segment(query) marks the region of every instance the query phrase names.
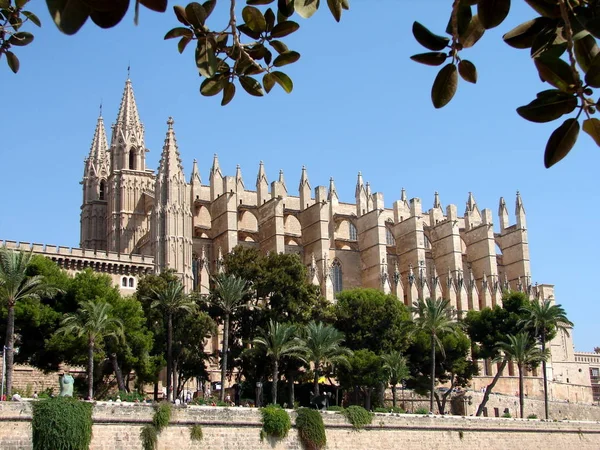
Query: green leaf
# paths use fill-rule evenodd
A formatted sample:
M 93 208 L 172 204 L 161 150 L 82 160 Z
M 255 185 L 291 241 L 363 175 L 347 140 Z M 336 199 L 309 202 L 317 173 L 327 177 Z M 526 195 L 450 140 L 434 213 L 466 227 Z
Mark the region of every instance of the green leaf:
M 598 88 L 600 85 L 600 55 L 596 55 L 592 61 L 590 65 L 588 70 L 585 75 L 585 83 L 590 86 Z
M 150 9 L 157 12 L 165 12 L 166 10 L 168 1 L 166 0 L 139 0 L 141 4 Z
M 457 90 L 458 78 L 457 69 L 455 65 L 451 63 L 449 63 L 440 70 L 435 79 L 432 87 L 431 96 L 434 107 L 439 109 L 443 107 L 451 101 Z
M 271 33 L 271 38 L 281 38 L 293 33 L 299 29 L 299 24 L 293 21 L 285 21 L 279 23 L 275 25 Z
M 432 66 L 438 66 L 444 63 L 449 55 L 443 52 L 428 52 L 414 55 L 410 57 L 413 61 L 420 63 Z
M 472 10 L 470 5 L 464 3 L 460 3 L 458 9 L 457 16 L 457 20 L 458 36 L 464 34 L 467 29 L 472 18 Z M 452 15 L 448 22 L 446 29 L 446 33 L 453 36 Z
M 13 52 L 7 50 L 5 53 L 8 66 L 15 74 L 19 71 L 20 65 L 19 59 L 17 57 Z
M 187 26 L 191 25 L 186 16 L 185 8 L 181 6 L 177 5 L 176 4 L 173 8 L 175 15 L 179 22 Z
M 110 2 L 110 6 L 102 8 L 96 7 L 92 4 L 94 2 L 87 2 L 93 8 L 90 12 L 90 17 L 95 24 L 102 28 L 108 29 L 113 27 L 119 23 L 126 14 L 130 3 L 126 0 L 119 0 L 117 1 Z M 137 19 L 137 12 L 134 19 L 135 22 Z M 80 1 L 75 3 L 84 4 Z M 74 3 L 71 1 L 68 3 Z
M 25 46 L 31 43 L 34 39 L 34 35 L 28 32 L 16 32 L 18 33 L 15 33 L 8 39 L 8 43 L 14 46 Z
M 275 22 L 276 18 L 274 13 L 272 9 L 268 8 L 264 15 L 266 23 L 266 31 L 270 33 L 275 25 Z
M 588 71 L 594 59 L 598 54 L 600 52 L 600 48 L 598 46 L 594 37 L 590 35 L 588 35 L 574 42 L 574 50 L 577 62 L 584 72 Z
M 81 28 L 88 18 L 91 12 L 91 8 L 85 4 L 66 0 L 46 0 L 49 11 L 55 23 L 59 30 L 68 35 L 73 35 Z
M 552 85 L 565 92 L 573 91 L 575 87 L 575 79 L 570 66 L 564 60 L 546 55 L 543 55 L 538 58 L 534 59 L 535 65 L 542 80 L 547 82 Z
M 246 24 L 241 24 L 237 26 L 237 29 L 243 33 L 244 34 L 256 40 L 260 39 L 261 33 L 253 30 Z
M 551 135 L 546 146 L 544 157 L 544 163 L 546 168 L 549 168 L 564 158 L 574 146 L 577 140 L 580 128 L 578 121 L 573 118 L 571 118 L 564 121 L 562 125 L 555 130 Z
M 199 71 L 201 75 L 207 78 L 211 78 L 215 74 L 217 65 L 217 60 L 213 51 L 212 44 L 209 40 L 205 39 L 206 40 L 199 40 L 197 44 L 196 51 L 196 63 Z
M 279 67 L 296 62 L 300 58 L 300 54 L 298 52 L 294 51 L 289 51 L 282 53 L 274 59 L 273 65 L 276 67 Z
M 464 48 L 470 48 L 484 35 L 485 29 L 481 24 L 478 15 L 474 15 L 469 23 L 469 24 L 464 33 L 459 36 L 459 40 L 463 47 Z
M 178 50 L 180 54 L 182 54 L 186 47 L 192 39 L 189 37 L 185 36 L 181 38 L 178 43 Z
M 27 11 L 22 11 L 22 14 L 30 21 L 36 25 L 36 26 L 41 27 L 41 23 L 39 19 L 34 13 Z
M 193 2 L 188 4 L 185 8 L 185 15 L 190 24 L 196 28 L 201 28 L 204 26 L 207 15 L 205 10 L 202 5 L 196 2 Z
M 0 0 L 0 8 L 2 8 L 6 9 L 10 7 L 10 0 Z
M 273 77 L 275 82 L 277 83 L 283 88 L 286 93 L 291 93 L 293 89 L 293 83 L 289 76 L 282 72 L 278 71 L 274 71 L 270 73 Z
M 262 33 L 266 31 L 267 24 L 265 18 L 262 13 L 258 8 L 251 6 L 245 6 L 242 11 L 242 17 L 246 23 L 246 24 L 253 32 L 258 33 Z
M 526 120 L 537 123 L 543 123 L 552 121 L 561 117 L 562 115 L 571 113 L 577 106 L 577 96 L 574 94 L 569 94 L 555 89 L 540 92 L 535 99 L 527 105 L 517 108 L 517 113 Z
M 285 18 L 287 18 L 293 15 L 295 9 L 294 6 L 294 0 L 278 0 L 278 15 L 280 15 Z M 277 20 L 280 22 L 286 21 L 284 20 Z
M 206 18 L 208 18 L 210 16 L 214 9 L 216 5 L 216 0 L 206 0 L 202 5 L 206 13 Z
M 328 6 L 334 18 L 337 22 L 340 22 L 342 13 L 342 5 L 341 0 L 327 0 Z
M 535 38 L 545 27 L 554 22 L 552 20 L 544 17 L 538 17 L 538 18 L 522 23 L 507 33 L 503 35 L 503 40 L 512 47 L 520 49 L 528 48 L 532 47 Z
M 264 94 L 263 90 L 259 82 L 255 79 L 249 76 L 244 75 L 239 77 L 239 80 L 242 87 L 246 92 L 253 96 L 263 96 Z
M 583 121 L 583 130 L 594 139 L 595 143 L 600 147 L 600 120 L 596 118 L 590 118 Z
M 263 86 L 266 92 L 269 93 L 275 84 L 275 81 L 273 76 L 272 73 L 266 73 L 263 77 Z
M 281 41 L 276 40 L 272 40 L 268 43 L 280 54 L 285 52 L 288 51 L 288 46 Z
M 532 58 L 537 58 L 541 56 L 545 56 L 559 58 L 564 52 L 566 50 L 567 44 L 559 29 L 556 28 L 556 24 L 552 23 L 539 32 L 539 34 L 534 38 L 530 52 Z
M 449 38 L 437 35 L 433 33 L 420 23 L 415 21 L 413 24 L 412 31 L 415 38 L 419 44 L 430 50 L 434 51 L 438 51 L 443 49 L 448 46 L 449 42 L 450 42 Z
M 458 67 L 458 71 L 462 78 L 466 81 L 475 84 L 477 81 L 477 71 L 475 65 L 471 62 L 464 59 L 459 62 Z
M 208 78 L 203 81 L 200 88 L 200 93 L 204 96 L 212 96 L 216 95 L 222 91 L 224 87 L 223 78 L 219 76 Z
M 501 24 L 505 19 L 509 13 L 511 4 L 510 0 L 480 0 L 477 5 L 478 16 L 484 28 L 489 29 L 493 28 Z
M 246 0 L 247 5 L 265 5 L 270 4 L 275 0 Z
M 541 15 L 545 17 L 552 18 L 558 18 L 561 16 L 560 9 L 557 2 L 552 3 L 545 0 L 525 0 L 533 9 Z
M 16 8 L 20 9 L 24 6 L 30 1 L 28 0 L 15 0 L 15 4 Z
M 348 10 L 350 9 L 349 0 L 341 0 L 342 7 L 344 10 Z
M 221 106 L 224 106 L 228 104 L 233 98 L 235 94 L 236 89 L 234 84 L 228 81 L 225 81 L 224 86 L 223 95 L 221 103 Z
M 320 0 L 294 0 L 294 8 L 297 13 L 302 17 L 306 19 L 311 17 L 318 9 L 320 4 Z
M 164 38 L 166 40 L 184 36 L 187 37 L 192 38 L 193 36 L 193 32 L 188 28 L 181 27 L 177 27 L 172 29 L 167 32 Z
M 272 52 L 270 52 L 265 46 L 264 49 L 264 60 L 266 65 L 268 66 L 271 64 L 272 60 Z

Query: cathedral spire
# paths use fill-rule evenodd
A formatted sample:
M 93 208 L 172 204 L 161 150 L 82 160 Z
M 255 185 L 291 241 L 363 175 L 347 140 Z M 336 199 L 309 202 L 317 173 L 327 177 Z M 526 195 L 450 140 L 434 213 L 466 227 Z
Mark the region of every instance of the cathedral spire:
M 442 208 L 438 192 L 436 191 L 434 195 L 434 199 L 433 208 L 436 208 L 440 209 Z
M 194 182 L 201 184 L 201 179 L 198 168 L 197 160 L 195 158 L 193 161 L 193 167 L 190 179 L 190 184 Z
M 126 82 L 113 133 L 112 144 L 115 144 L 114 140 L 118 137 L 119 130 L 125 138 L 130 132 L 134 132 L 141 135 L 143 132 L 143 126 L 140 120 L 132 86 L 131 80 L 128 78 Z
M 309 183 L 306 167 L 303 165 L 299 187 L 300 205 L 300 209 L 303 210 L 308 207 L 311 200 L 311 187 Z
M 105 129 L 102 114 L 98 118 L 96 127 L 90 150 L 89 156 L 86 161 L 86 176 L 93 175 L 99 176 L 100 174 L 101 165 L 107 160 L 107 156 L 108 148 Z M 104 176 L 108 176 L 107 172 Z
M 217 174 L 222 177 L 221 171 L 218 158 L 218 155 L 215 153 L 213 157 L 213 163 L 211 169 L 210 177 L 211 179 Z
M 472 193 L 473 192 L 469 192 L 468 201 L 467 199 L 466 207 L 466 211 L 473 212 L 477 206 L 476 202 Z
M 523 213 L 524 215 L 525 211 L 520 193 L 521 192 L 517 191 L 516 196 L 516 203 L 515 214 L 518 215 L 522 213 Z
M 257 198 L 258 205 L 264 204 L 268 199 L 268 183 L 262 159 L 259 164 L 259 168 L 257 176 L 256 184 Z
M 302 186 L 307 185 L 309 185 L 308 186 L 310 190 L 310 186 L 307 174 L 307 172 L 306 168 L 303 164 L 302 169 L 300 183 L 299 187 L 302 188 Z
M 334 178 L 332 177 L 331 176 L 330 180 L 328 196 L 328 200 L 332 200 L 333 198 L 338 199 L 338 197 L 336 189 L 334 182 Z
M 168 128 L 159 165 L 158 174 L 158 178 L 164 177 L 164 182 L 167 182 L 173 179 L 173 177 L 180 175 L 183 181 L 183 169 L 173 127 L 175 121 L 170 116 L 167 122 Z
M 236 181 L 236 186 L 237 186 L 243 190 L 245 189 L 245 187 L 242 176 L 241 168 L 239 164 L 236 167 L 236 173 L 235 177 Z
M 282 169 L 280 169 L 279 174 L 278 182 L 287 190 L 284 177 L 284 173 Z
M 362 190 L 363 192 L 364 188 L 364 183 L 362 175 L 362 174 L 359 170 L 358 174 L 356 187 L 355 192 L 355 196 L 358 197 L 360 196 Z

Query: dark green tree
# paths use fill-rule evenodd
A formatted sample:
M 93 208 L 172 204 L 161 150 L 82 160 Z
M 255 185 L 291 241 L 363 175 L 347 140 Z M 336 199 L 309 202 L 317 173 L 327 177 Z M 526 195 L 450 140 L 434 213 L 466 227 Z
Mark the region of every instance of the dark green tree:
M 386 382 L 392 387 L 392 402 L 393 408 L 396 408 L 396 386 L 406 380 L 410 377 L 410 373 L 406 357 L 400 351 L 392 351 L 381 356 L 383 364 L 382 368 L 387 373 Z
M 542 353 L 546 353 L 546 344 L 548 339 L 548 335 L 554 334 L 556 330 L 563 330 L 568 336 L 568 329 L 573 328 L 573 323 L 567 319 L 566 313 L 562 306 L 553 304 L 550 298 L 542 301 L 534 301 L 523 306 L 521 310 L 524 312 L 526 317 L 523 323 L 526 327 L 532 327 L 535 331 L 535 335 L 539 337 Z M 546 359 L 542 359 L 542 365 L 544 389 L 545 419 L 549 418 Z
M 367 349 L 361 349 L 353 352 L 348 358 L 348 364 L 342 364 L 337 368 L 337 372 L 340 383 L 343 388 L 354 392 L 355 402 L 359 402 L 359 391 L 364 397 L 364 401 L 363 405 L 365 409 L 370 410 L 372 401 L 373 392 L 381 387 L 388 379 L 389 372 L 386 371 L 382 358 L 373 352 Z

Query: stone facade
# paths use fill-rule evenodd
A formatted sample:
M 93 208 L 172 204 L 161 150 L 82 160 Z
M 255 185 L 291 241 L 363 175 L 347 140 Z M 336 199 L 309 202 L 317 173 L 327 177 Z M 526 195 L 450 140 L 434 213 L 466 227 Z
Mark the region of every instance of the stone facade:
M 432 449 L 464 449 L 481 448 L 494 449 L 519 448 L 553 450 L 561 450 L 569 448 L 588 449 L 600 449 L 600 424 L 596 422 L 544 422 L 536 420 L 498 419 L 465 417 L 396 415 L 375 414 L 372 424 L 362 431 L 354 431 L 341 414 L 323 413 L 327 439 L 327 449 L 394 449 L 398 448 L 419 450 Z M 241 449 L 245 450 L 302 449 L 296 429 L 292 428 L 287 437 L 280 440 L 260 438 L 261 414 L 257 409 L 233 408 L 190 407 L 186 408 L 175 408 L 170 425 L 159 435 L 158 450 L 201 448 L 211 450 Z M 153 410 L 149 405 L 121 404 L 96 404 L 93 415 L 94 425 L 90 450 L 137 450 L 142 448 L 139 435 L 142 427 L 151 422 Z M 31 436 L 31 406 L 27 403 L 0 403 L 0 448 L 7 450 L 28 450 L 32 449 Z M 190 440 L 190 427 L 194 424 L 201 424 L 203 431 L 203 440 L 196 443 Z M 290 411 L 293 424 L 296 415 Z
M 333 302 L 339 290 L 357 287 L 370 287 L 394 294 L 408 306 L 421 297 L 447 298 L 459 312 L 493 306 L 501 302 L 502 290 L 509 289 L 526 292 L 532 299 L 554 299 L 553 286 L 532 284 L 525 208 L 520 193 L 516 195 L 513 225 L 504 198 L 500 199 L 498 213 L 499 231 L 495 232 L 491 210 L 479 207 L 472 193 L 468 194 L 464 215 L 459 215 L 457 205 L 443 207 L 439 194 L 435 192 L 432 208 L 425 210 L 420 198 L 409 198 L 403 188 L 399 201 L 386 208 L 383 194 L 374 192 L 358 173 L 354 203 L 341 202 L 333 179 L 325 186 L 311 187 L 306 167 L 302 167 L 297 195 L 293 195 L 283 174 L 269 184 L 262 160 L 259 165 L 254 190 L 246 187 L 239 165 L 233 177 L 222 174 L 217 155 L 213 158 L 208 184 L 203 185 L 196 160 L 187 183 L 176 140 L 173 119 L 168 119 L 166 136 L 157 173 L 146 167 L 144 129 L 139 117 L 131 81 L 127 80 L 109 146 L 102 116 L 98 119 L 90 151 L 84 167 L 80 250 L 0 241 L 1 245 L 47 255 L 72 272 L 88 267 L 110 274 L 125 294 L 134 292 L 139 275 L 171 268 L 181 277 L 186 289 L 207 293 L 210 275 L 221 270 L 223 255 L 238 245 L 254 247 L 263 252 L 297 253 L 308 269 L 311 282 L 319 286 L 324 297 Z M 588 402 L 592 401 L 588 364 L 575 359 L 571 335 L 561 332 L 550 345 L 552 357 L 547 369 L 553 397 Z M 528 374 L 527 386 L 531 397 L 541 396 L 541 375 L 538 370 Z M 509 368 L 508 376 L 497 385 L 502 392 L 516 392 L 516 371 Z M 482 361 L 482 381 L 495 374 L 495 366 Z

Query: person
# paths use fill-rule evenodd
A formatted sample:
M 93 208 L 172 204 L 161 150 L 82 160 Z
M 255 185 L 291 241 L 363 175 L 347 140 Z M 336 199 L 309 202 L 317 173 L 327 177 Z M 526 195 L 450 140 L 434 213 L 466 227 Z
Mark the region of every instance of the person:
M 21 396 L 17 393 L 15 393 L 12 397 L 12 401 L 14 401 L 18 402 L 22 401 L 22 400 Z
M 34 391 L 33 397 L 34 399 L 38 399 L 38 395 L 37 391 Z
M 232 402 L 231 401 L 231 397 L 229 393 L 228 393 L 225 398 L 225 402 L 226 402 L 228 406 L 231 406 Z

